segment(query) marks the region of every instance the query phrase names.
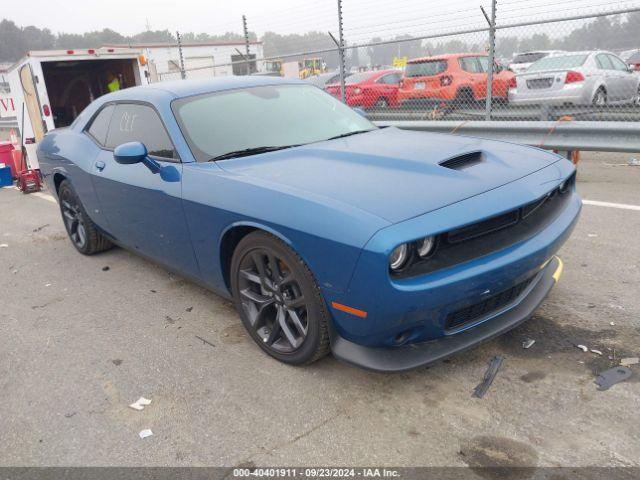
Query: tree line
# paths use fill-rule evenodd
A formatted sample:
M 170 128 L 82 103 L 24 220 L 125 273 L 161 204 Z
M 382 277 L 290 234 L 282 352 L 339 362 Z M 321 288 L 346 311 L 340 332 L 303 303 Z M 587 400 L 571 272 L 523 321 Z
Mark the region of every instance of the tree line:
M 618 50 L 640 48 L 640 11 L 627 15 L 612 17 L 601 17 L 571 29 L 564 23 L 554 24 L 559 28 L 567 29 L 566 35 L 551 36 L 545 33 L 529 35 L 524 30 L 512 34 L 507 30 L 498 30 L 496 44 L 497 57 L 510 58 L 514 53 L 531 50 L 578 50 L 601 49 Z M 110 29 L 88 32 L 82 34 L 54 33 L 50 29 L 32 26 L 20 27 L 12 21 L 4 19 L 0 23 L 0 62 L 14 62 L 31 50 L 82 48 L 95 48 L 105 44 L 166 43 L 175 42 L 174 32 L 167 30 L 144 31 L 135 35 L 126 36 Z M 365 65 L 390 65 L 395 57 L 407 57 L 412 58 L 437 54 L 486 50 L 488 41 L 485 34 L 476 34 L 472 41 L 457 39 L 442 41 L 412 41 L 410 35 L 400 35 L 392 38 L 399 42 L 347 50 L 347 63 L 350 68 Z M 265 57 L 272 57 L 305 51 L 331 49 L 336 46 L 326 32 L 312 31 L 301 34 L 291 34 L 283 35 L 267 31 L 260 39 L 263 43 Z M 243 41 L 244 37 L 239 33 L 227 32 L 222 34 L 194 33 L 186 32 L 181 34 L 184 43 Z M 332 69 L 338 66 L 337 52 L 319 54 Z M 370 43 L 382 42 L 383 38 L 372 36 Z M 254 32 L 250 32 L 250 38 L 253 42 L 259 38 Z M 528 31 L 537 27 L 531 26 Z

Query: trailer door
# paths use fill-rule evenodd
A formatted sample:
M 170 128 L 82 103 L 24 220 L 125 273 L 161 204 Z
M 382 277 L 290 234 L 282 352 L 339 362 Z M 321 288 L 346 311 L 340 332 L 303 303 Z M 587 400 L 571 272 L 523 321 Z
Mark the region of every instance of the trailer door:
M 19 75 L 23 92 L 24 100 L 34 135 L 36 143 L 41 141 L 47 131 L 47 127 L 42 118 L 41 107 L 37 92 L 30 63 L 27 63 L 20 68 Z

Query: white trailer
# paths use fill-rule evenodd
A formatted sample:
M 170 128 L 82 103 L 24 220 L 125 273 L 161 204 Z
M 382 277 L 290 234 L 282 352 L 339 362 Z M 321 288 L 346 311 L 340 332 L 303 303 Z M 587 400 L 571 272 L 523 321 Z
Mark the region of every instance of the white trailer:
M 18 127 L 23 141 L 26 145 L 28 162 L 31 168 L 39 168 L 35 152 L 37 144 L 47 132 L 55 128 L 67 126 L 95 99 L 107 93 L 110 76 L 116 76 L 119 80 L 121 88 L 125 88 L 148 83 L 149 74 L 146 66 L 146 59 L 140 52 L 126 48 L 117 48 L 105 47 L 96 49 L 79 49 L 40 51 L 33 51 L 8 69 L 9 90 L 15 104 Z

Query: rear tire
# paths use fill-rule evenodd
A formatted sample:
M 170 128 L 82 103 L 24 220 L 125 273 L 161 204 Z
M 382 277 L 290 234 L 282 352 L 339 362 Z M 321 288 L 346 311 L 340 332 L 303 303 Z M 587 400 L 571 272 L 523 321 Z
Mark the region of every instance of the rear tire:
M 592 100 L 592 104 L 595 106 L 605 106 L 607 103 L 607 95 L 606 90 L 602 87 L 600 87 L 596 92 Z
M 85 255 L 90 255 L 104 251 L 113 247 L 113 244 L 99 232 L 96 226 L 89 217 L 76 193 L 68 181 L 64 180 L 60 185 L 58 193 L 60 208 L 63 221 L 65 228 L 74 247 L 81 253 Z
M 461 108 L 469 108 L 474 105 L 475 101 L 472 91 L 465 88 L 458 91 L 454 100 L 454 107 Z
M 382 97 L 375 102 L 374 107 L 374 108 L 379 109 L 385 109 L 389 107 L 389 104 L 386 98 Z
M 234 251 L 231 264 L 231 285 L 235 305 L 245 327 L 252 338 L 267 354 L 284 363 L 295 365 L 307 365 L 323 357 L 330 351 L 328 314 L 323 298 L 312 274 L 304 262 L 290 247 L 274 236 L 262 231 L 255 231 L 243 238 Z

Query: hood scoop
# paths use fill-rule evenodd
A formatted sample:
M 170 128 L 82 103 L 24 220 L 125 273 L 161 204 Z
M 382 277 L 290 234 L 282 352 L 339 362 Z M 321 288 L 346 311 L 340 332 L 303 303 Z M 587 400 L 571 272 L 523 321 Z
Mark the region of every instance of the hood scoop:
M 482 151 L 477 151 L 475 152 L 471 152 L 450 158 L 439 163 L 440 166 L 451 169 L 456 170 L 462 170 L 483 162 L 484 161 Z

